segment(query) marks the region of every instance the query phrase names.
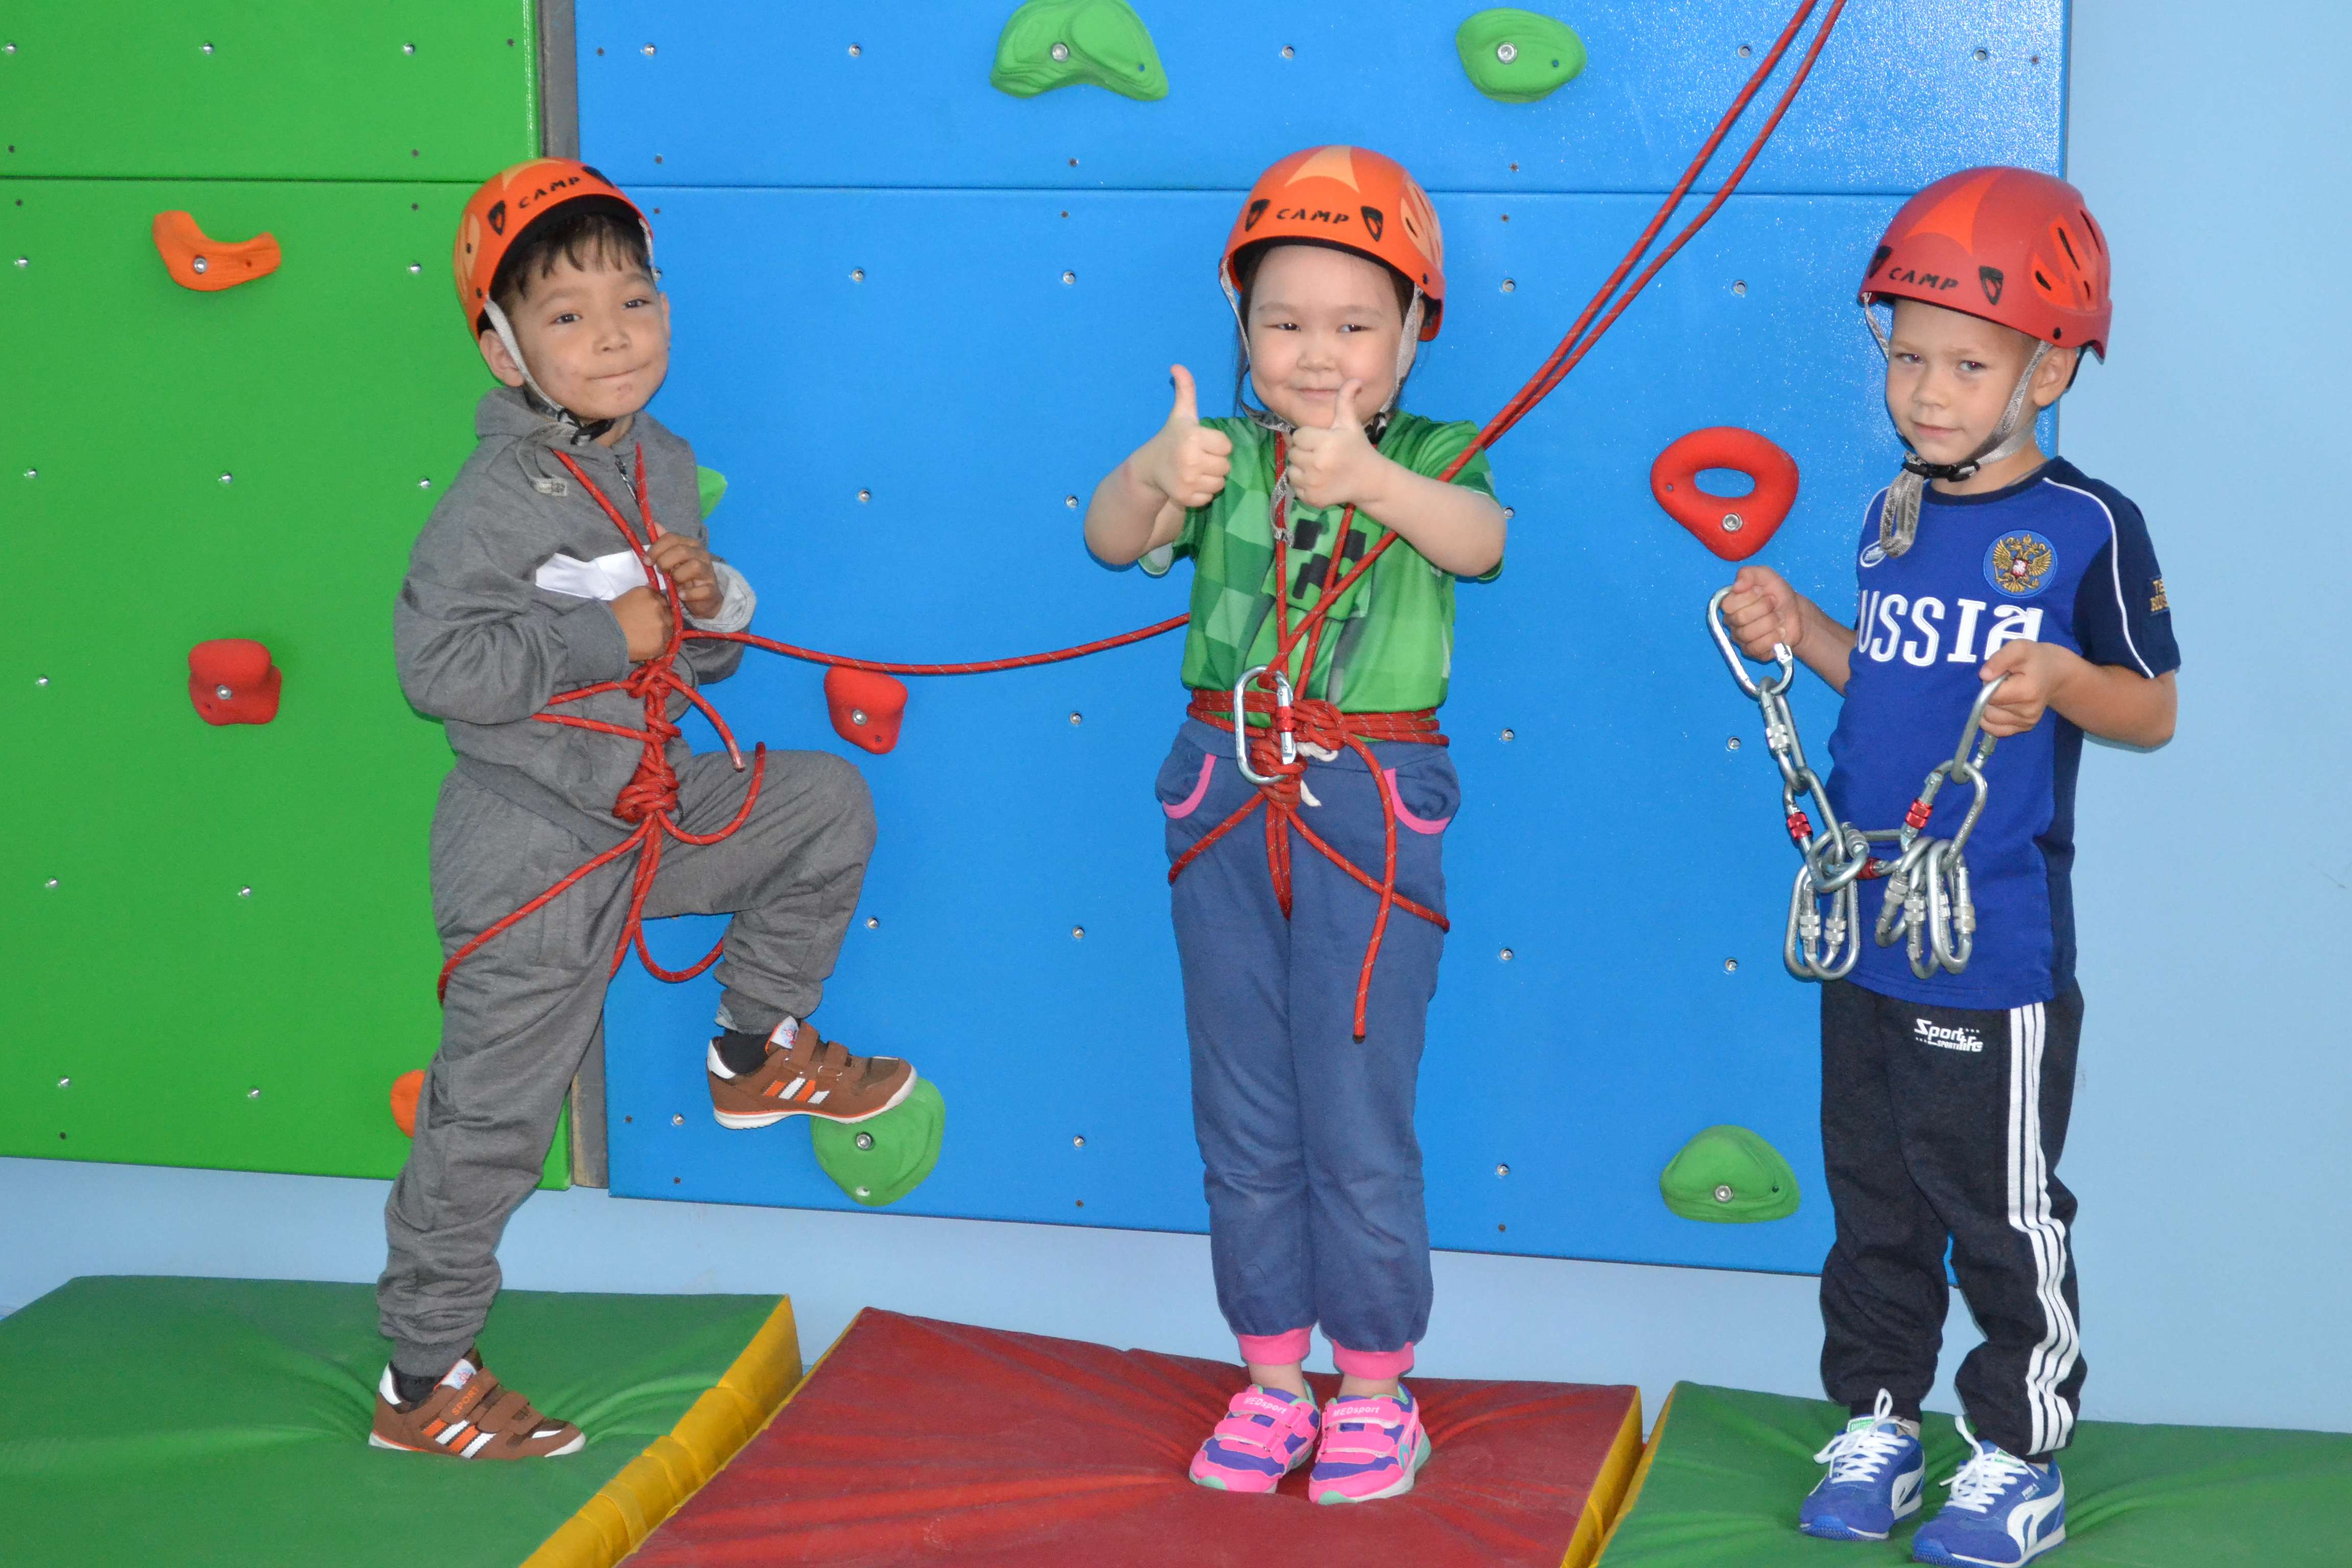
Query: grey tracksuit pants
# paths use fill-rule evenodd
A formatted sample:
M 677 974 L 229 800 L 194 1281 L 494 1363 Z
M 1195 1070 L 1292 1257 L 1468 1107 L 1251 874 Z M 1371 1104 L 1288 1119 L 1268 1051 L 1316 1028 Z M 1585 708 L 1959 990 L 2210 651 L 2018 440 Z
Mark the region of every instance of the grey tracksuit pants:
M 625 919 L 635 860 L 625 856 L 478 951 L 450 978 L 441 1040 L 418 1105 L 413 1150 L 385 1207 L 390 1259 L 379 1283 L 380 1321 L 400 1371 L 418 1375 L 443 1372 L 473 1343 L 501 1280 L 494 1253 L 508 1218 L 535 1186 L 572 1078 L 599 1031 L 613 956 Z M 733 1027 L 760 1033 L 815 1010 L 858 898 L 876 829 L 869 795 L 856 767 L 825 752 L 770 752 L 759 801 L 740 831 L 713 847 L 668 842 L 645 914 L 733 913 L 721 962 L 722 1015 Z M 445 782 L 433 822 L 430 865 L 436 921 L 446 955 L 593 857 L 604 844 L 564 828 L 457 772 Z M 706 754 L 679 767 L 679 821 L 689 832 L 714 833 L 739 810 L 748 781 L 722 754 Z

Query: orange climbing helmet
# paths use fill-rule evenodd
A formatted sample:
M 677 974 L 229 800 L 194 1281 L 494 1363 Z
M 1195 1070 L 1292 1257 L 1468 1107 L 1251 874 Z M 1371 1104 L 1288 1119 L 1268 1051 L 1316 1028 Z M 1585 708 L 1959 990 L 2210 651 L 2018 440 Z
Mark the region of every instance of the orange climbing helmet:
M 1912 298 L 1998 322 L 2059 348 L 2089 348 L 2104 359 L 2112 314 L 2107 245 L 2079 189 L 2062 180 L 2032 170 L 1998 166 L 1967 169 L 1928 184 L 1900 208 L 1879 242 L 1859 289 L 1861 304 Z
M 485 182 L 466 203 L 452 254 L 455 282 L 470 334 L 477 335 L 490 324 L 490 289 L 500 262 L 527 227 L 566 203 L 592 197 L 620 203 L 645 229 L 649 257 L 653 232 L 642 211 L 594 168 L 574 160 L 540 157 L 508 168 Z
M 1349 251 L 1389 266 L 1416 288 L 1426 303 L 1418 338 L 1425 342 L 1438 335 L 1444 301 L 1443 241 L 1438 219 L 1426 194 L 1400 163 L 1380 153 L 1349 145 L 1330 145 L 1297 151 L 1276 163 L 1257 179 L 1231 229 L 1220 265 L 1220 279 L 1238 310 L 1237 254 L 1247 246 L 1283 240 L 1318 243 Z

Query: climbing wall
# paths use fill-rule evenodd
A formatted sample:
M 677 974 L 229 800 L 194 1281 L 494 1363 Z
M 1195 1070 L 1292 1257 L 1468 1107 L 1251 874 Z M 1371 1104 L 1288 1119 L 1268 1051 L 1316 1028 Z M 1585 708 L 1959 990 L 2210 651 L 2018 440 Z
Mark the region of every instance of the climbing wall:
M 1360 141 L 1399 156 L 1432 191 L 1448 238 L 1446 329 L 1412 380 L 1412 408 L 1483 420 L 1538 363 L 1635 235 L 1789 15 L 1780 0 L 1691 5 L 1589 0 L 1559 14 L 1590 49 L 1583 75 L 1532 104 L 1493 101 L 1466 79 L 1453 37 L 1469 5 L 1139 3 L 1169 90 L 1147 101 L 1081 84 L 1020 99 L 989 86 L 1003 5 L 711 4 L 685 15 L 636 0 L 586 0 L 577 16 L 584 154 L 654 209 L 678 341 L 660 413 L 733 481 L 714 537 L 763 591 L 759 631 L 827 650 L 903 660 L 982 658 L 1078 642 L 1181 611 L 1187 584 L 1102 569 L 1081 548 L 1078 509 L 1100 475 L 1165 418 L 1171 360 L 1199 372 L 1212 412 L 1233 374 L 1232 325 L 1212 269 L 1242 191 L 1277 155 L 1316 142 Z M 1435 1240 L 1446 1247 L 1794 1270 L 1817 1268 L 1829 1235 L 1815 1122 L 1814 993 L 1782 973 L 1776 951 L 1792 865 L 1760 736 L 1701 627 L 1702 605 L 1729 573 L 1651 502 L 1645 479 L 1657 451 L 1693 426 L 1738 424 L 1769 434 L 1801 465 L 1801 498 L 1761 559 L 1838 605 L 1862 509 L 1897 456 L 1875 394 L 1876 353 L 1849 300 L 1874 237 L 1904 195 L 1956 166 L 1996 161 L 2056 168 L 2063 85 L 2062 0 L 1923 8 L 1856 0 L 1748 183 L 1559 393 L 1495 452 L 1497 487 L 1517 513 L 1502 580 L 1464 590 L 1449 730 L 1466 798 L 1446 849 L 1454 929 L 1433 1018 L 1420 1113 Z M 822 1023 L 860 1048 L 912 1055 L 947 1095 L 947 1152 L 904 1211 L 1139 1227 L 1204 1226 L 1152 773 L 1178 721 L 1174 638 L 1040 670 L 916 682 L 900 745 L 861 762 L 879 803 L 883 839 Z M 709 984 L 668 990 L 632 973 L 614 991 L 610 1103 L 615 1191 L 752 1204 L 844 1205 L 797 1134 L 729 1134 L 709 1121 L 694 1045 L 710 1013 Z M 1678 1219 L 1659 1200 L 1659 1172 L 1693 1133 L 1722 1122 L 1751 1128 L 1789 1157 L 1807 1200 L 1795 1216 L 1746 1226 Z M 754 658 L 724 693 L 740 732 L 834 750 L 814 667 Z M 716 934 L 704 920 L 654 935 L 673 963 Z M 1768 91 L 1700 188 L 1710 188 L 1761 120 Z M 1809 687 L 1799 712 L 1825 739 L 1832 708 Z
M 352 1174 L 389 1175 L 406 1149 L 385 1108 L 392 1078 L 428 1059 L 438 1030 L 424 842 L 446 750 L 437 729 L 404 708 L 392 671 L 390 613 L 410 542 L 471 444 L 471 405 L 487 381 L 453 311 L 446 260 L 456 214 L 476 181 L 538 149 L 536 36 L 529 0 L 413 0 L 351 13 L 286 0 L 205 0 L 159 10 L 113 3 L 16 7 L 0 29 L 0 355 L 8 368 L 0 436 L 0 518 L 20 566 L 8 675 L 0 683 L 15 805 L 0 855 L 0 932 L 13 975 L 0 1044 L 0 1153 Z M 279 713 L 268 725 L 209 726 L 190 703 L 188 650 L 223 637 L 266 643 L 283 678 Z M 156 213 L 184 209 L 215 240 L 274 235 L 283 265 L 236 288 L 202 292 L 172 281 L 149 234 Z

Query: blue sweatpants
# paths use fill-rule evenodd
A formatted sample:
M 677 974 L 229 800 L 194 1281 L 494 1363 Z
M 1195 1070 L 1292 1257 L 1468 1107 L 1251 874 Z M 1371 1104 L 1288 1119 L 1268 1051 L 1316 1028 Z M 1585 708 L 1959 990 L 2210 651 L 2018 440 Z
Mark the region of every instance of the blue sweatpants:
M 1247 1359 L 1271 1364 L 1303 1359 L 1311 1326 L 1321 1325 L 1341 1369 L 1377 1378 L 1402 1373 L 1426 1327 L 1432 1290 L 1421 1153 L 1413 1128 L 1417 1077 L 1444 938 L 1438 927 L 1402 909 L 1392 909 L 1370 993 L 1365 1041 L 1353 1039 L 1354 996 L 1379 900 L 1295 833 L 1291 837 L 1293 912 L 1286 921 L 1271 884 L 1262 810 L 1211 847 L 1176 879 L 1171 897 L 1185 991 L 1196 1133 L 1203 1160 L 1218 1301 Z M 1442 833 L 1459 805 L 1459 779 L 1444 747 L 1395 742 L 1372 748 L 1398 801 L 1398 893 L 1443 914 Z M 1239 774 L 1229 733 L 1188 719 L 1157 779 L 1171 862 L 1247 801 L 1255 788 Z M 1317 834 L 1377 880 L 1382 862 L 1382 814 L 1373 774 L 1351 751 L 1309 767 L 1307 785 L 1323 804 L 1301 809 Z

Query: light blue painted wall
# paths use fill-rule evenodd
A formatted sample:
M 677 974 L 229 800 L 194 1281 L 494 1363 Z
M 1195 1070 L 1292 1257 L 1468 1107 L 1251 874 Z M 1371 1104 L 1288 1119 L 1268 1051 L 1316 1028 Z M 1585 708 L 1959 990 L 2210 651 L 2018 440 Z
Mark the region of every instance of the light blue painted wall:
M 2114 360 L 2086 371 L 2063 416 L 2067 455 L 2140 501 L 2158 542 L 2185 658 L 2179 739 L 2150 758 L 2095 749 L 2084 758 L 2079 889 L 2088 1017 L 2075 1129 L 2063 1173 L 2084 1201 L 2078 1239 L 2092 1399 L 2200 1418 L 2352 1427 L 2352 1365 L 2341 1306 L 2352 1285 L 2347 1137 L 2352 1131 L 2352 975 L 2341 948 L 2352 908 L 2352 841 L 2341 799 L 2352 755 L 2352 691 L 2342 677 L 2352 555 L 2340 367 L 2352 328 L 2343 276 L 2351 238 L 2352 118 L 2343 68 L 2345 7 L 2329 0 L 2279 0 L 2232 8 L 2086 0 L 2075 6 L 2070 174 L 2091 196 L 2118 257 Z
M 2351 1428 L 2352 1353 L 2338 1323 L 2352 1284 L 2347 1135 L 2352 1129 L 2352 970 L 2335 949 L 2352 910 L 2352 837 L 2339 806 L 2352 716 L 2336 650 L 2351 570 L 2338 364 L 2352 331 L 2341 280 L 2349 169 L 2339 6 L 2311 0 L 2233 9 L 2225 31 L 2203 6 L 2078 0 L 2071 160 L 2120 255 L 2116 360 L 2087 371 L 2064 422 L 2068 455 L 2139 500 L 2157 535 L 2186 654 L 2180 740 L 2152 758 L 2095 750 L 2084 765 L 2080 885 L 2090 1024 L 2067 1177 L 2084 1200 L 2079 1239 L 2093 1417 Z M 526 1288 L 793 1291 L 813 1349 L 862 1303 L 1202 1355 L 1225 1352 L 1199 1237 L 972 1222 L 633 1202 L 583 1191 L 536 1195 L 515 1219 L 504 1253 L 509 1283 Z M 1675 1376 L 1810 1393 L 1819 1333 L 1809 1278 L 1443 1254 L 1427 1372 L 1643 1383 L 1652 1408 Z M 381 1183 L 0 1160 L 0 1307 L 17 1305 L 78 1273 L 141 1271 L 365 1279 L 379 1267 Z

